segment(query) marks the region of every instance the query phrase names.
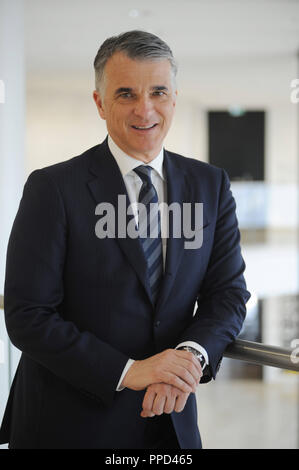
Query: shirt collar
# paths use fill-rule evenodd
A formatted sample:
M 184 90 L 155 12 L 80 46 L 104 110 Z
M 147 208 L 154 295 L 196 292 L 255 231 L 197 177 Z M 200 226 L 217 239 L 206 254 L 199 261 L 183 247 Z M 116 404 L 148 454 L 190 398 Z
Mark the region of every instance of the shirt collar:
M 110 151 L 115 159 L 119 167 L 123 177 L 127 175 L 137 167 L 145 163 L 142 162 L 128 155 L 121 149 L 117 146 L 109 134 L 108 137 L 108 144 Z M 164 181 L 163 166 L 164 151 L 163 145 L 159 153 L 149 164 L 158 174 Z

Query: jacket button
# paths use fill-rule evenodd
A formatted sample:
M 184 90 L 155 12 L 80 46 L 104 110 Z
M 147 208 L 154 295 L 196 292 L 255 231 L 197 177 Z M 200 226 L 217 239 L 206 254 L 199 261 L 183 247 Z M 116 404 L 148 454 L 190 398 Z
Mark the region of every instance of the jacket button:
M 156 321 L 154 325 L 156 328 L 159 327 L 161 322 L 159 321 L 160 320 Z

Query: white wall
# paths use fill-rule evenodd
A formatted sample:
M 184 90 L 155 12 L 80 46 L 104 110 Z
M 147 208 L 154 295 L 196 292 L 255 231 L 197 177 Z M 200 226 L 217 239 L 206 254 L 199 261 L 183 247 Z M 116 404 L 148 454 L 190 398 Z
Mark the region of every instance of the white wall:
M 0 79 L 5 83 L 5 98 L 4 103 L 0 103 L 0 212 L 1 216 L 0 251 L 0 295 L 3 294 L 5 271 L 6 248 L 14 217 L 20 200 L 24 173 L 24 143 L 25 91 L 23 12 L 23 0 L 1 0 L 0 5 Z M 0 347 L 5 356 L 0 359 L 0 422 L 3 413 L 9 388 L 19 354 L 15 349 L 10 347 L 6 333 L 3 313 L 0 309 Z
M 181 61 L 178 77 L 178 92 L 177 111 L 172 128 L 166 140 L 166 145 L 169 149 L 203 160 L 207 160 L 207 143 L 205 111 L 212 109 L 227 109 L 230 105 L 238 104 L 248 109 L 263 109 L 267 111 L 266 130 L 266 180 L 270 182 L 283 183 L 297 182 L 297 105 L 290 103 L 290 81 L 297 76 L 297 64 L 295 56 L 261 59 L 207 60 L 198 64 Z M 85 73 L 72 71 L 69 75 L 58 70 L 45 74 L 29 73 L 27 80 L 27 146 L 26 159 L 27 171 L 42 164 L 48 164 L 68 158 L 99 142 L 105 135 L 105 123 L 98 118 L 92 99 L 93 81 L 92 63 Z

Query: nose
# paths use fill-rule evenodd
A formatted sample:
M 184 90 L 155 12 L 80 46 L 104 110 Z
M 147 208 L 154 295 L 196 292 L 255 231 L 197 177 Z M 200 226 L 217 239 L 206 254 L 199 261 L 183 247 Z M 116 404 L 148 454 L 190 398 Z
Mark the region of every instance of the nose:
M 136 102 L 135 101 L 134 114 L 140 118 L 145 119 L 143 120 L 148 119 L 151 115 L 153 111 L 153 104 L 149 96 L 140 96 Z

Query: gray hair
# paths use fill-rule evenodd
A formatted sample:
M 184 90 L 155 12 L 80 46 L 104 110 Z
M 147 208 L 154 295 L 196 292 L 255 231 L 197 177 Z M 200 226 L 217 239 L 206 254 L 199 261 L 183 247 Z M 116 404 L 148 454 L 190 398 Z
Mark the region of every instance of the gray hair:
M 177 71 L 177 66 L 170 47 L 162 40 L 157 36 L 148 32 L 137 30 L 133 30 L 106 39 L 98 51 L 94 61 L 95 75 L 95 82 L 96 90 L 103 94 L 105 86 L 105 76 L 104 72 L 105 66 L 109 58 L 116 52 L 124 52 L 129 58 L 139 60 L 145 60 L 166 59 L 170 62 L 174 85 Z

